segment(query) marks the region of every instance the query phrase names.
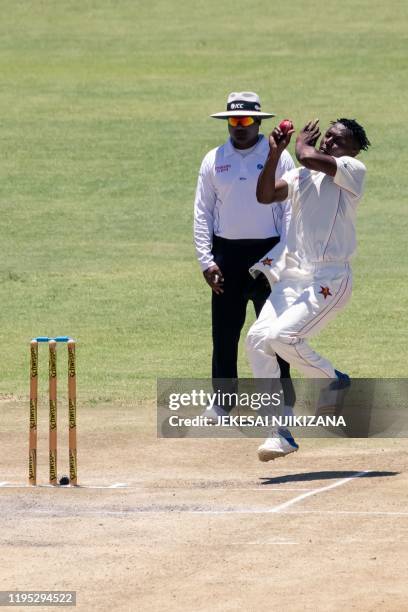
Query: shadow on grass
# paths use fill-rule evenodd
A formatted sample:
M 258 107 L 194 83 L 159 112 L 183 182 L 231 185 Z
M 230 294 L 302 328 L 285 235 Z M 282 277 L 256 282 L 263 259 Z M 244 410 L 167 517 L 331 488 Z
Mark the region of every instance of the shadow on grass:
M 275 477 L 264 477 L 260 478 L 262 485 L 270 485 L 287 483 L 302 482 L 348 478 L 355 477 L 362 472 L 349 470 L 345 471 L 337 470 L 335 471 L 324 471 L 310 472 L 295 474 L 291 474 Z M 400 472 L 380 471 L 371 471 L 361 475 L 360 478 L 369 478 L 386 477 L 398 475 Z

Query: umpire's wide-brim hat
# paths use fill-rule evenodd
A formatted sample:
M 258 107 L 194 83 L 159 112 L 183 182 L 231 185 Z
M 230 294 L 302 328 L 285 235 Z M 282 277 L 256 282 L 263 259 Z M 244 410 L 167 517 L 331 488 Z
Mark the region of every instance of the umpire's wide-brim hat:
M 227 101 L 227 109 L 225 112 L 221 112 L 211 115 L 212 118 L 226 119 L 230 117 L 250 116 L 262 118 L 270 118 L 276 115 L 273 113 L 266 113 L 261 111 L 261 104 L 259 96 L 253 92 L 233 92 L 229 94 Z

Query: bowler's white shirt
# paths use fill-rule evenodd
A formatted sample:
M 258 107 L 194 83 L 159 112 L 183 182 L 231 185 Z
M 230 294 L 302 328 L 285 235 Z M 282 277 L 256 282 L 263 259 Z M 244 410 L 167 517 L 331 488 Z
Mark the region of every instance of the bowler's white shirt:
M 197 256 L 201 269 L 205 270 L 215 263 L 211 252 L 213 234 L 228 239 L 262 239 L 277 236 L 281 237 L 280 249 L 285 241 L 291 213 L 290 203 L 286 201 L 278 204 L 260 205 L 256 198 L 256 190 L 258 178 L 269 152 L 268 140 L 262 134 L 257 143 L 249 153 L 241 154 L 229 140 L 223 145 L 212 150 L 205 156 L 200 169 L 196 192 L 194 211 L 194 238 Z M 276 172 L 276 179 L 282 178 L 285 172 L 294 168 L 294 163 L 289 153 L 285 150 L 282 154 Z
M 334 177 L 302 167 L 291 170 L 283 175 L 282 179 L 288 184 L 288 194 L 292 207 L 292 217 L 287 239 L 288 252 L 296 252 L 300 259 L 310 262 L 347 262 L 356 250 L 355 215 L 357 206 L 362 196 L 366 169 L 363 163 L 353 157 L 343 156 L 336 159 L 337 171 Z

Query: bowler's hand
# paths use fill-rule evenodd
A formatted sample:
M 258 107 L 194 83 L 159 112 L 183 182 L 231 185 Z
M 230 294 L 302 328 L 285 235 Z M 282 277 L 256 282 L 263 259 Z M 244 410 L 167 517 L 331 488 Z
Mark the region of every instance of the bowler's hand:
M 284 133 L 277 125 L 271 133 L 269 137 L 269 141 L 270 153 L 275 156 L 279 158 L 284 149 L 289 145 L 292 135 L 295 131 L 293 128 L 286 133 Z
M 217 295 L 224 293 L 223 286 L 224 280 L 222 272 L 218 266 L 215 264 L 206 269 L 203 273 L 205 279 L 208 284 Z
M 303 129 L 298 135 L 297 140 L 297 144 L 315 147 L 316 144 L 321 135 L 319 125 L 319 119 L 315 119 L 314 121 L 310 121 Z

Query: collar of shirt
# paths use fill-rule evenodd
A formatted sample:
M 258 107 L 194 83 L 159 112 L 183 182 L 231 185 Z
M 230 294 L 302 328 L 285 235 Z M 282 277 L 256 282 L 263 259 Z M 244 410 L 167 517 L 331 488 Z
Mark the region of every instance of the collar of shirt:
M 261 133 L 258 141 L 249 154 L 250 155 L 254 155 L 261 156 L 264 160 L 266 157 L 269 149 L 269 145 L 265 137 Z M 225 144 L 224 153 L 225 157 L 233 156 L 239 154 L 237 149 L 233 145 L 230 138 Z

